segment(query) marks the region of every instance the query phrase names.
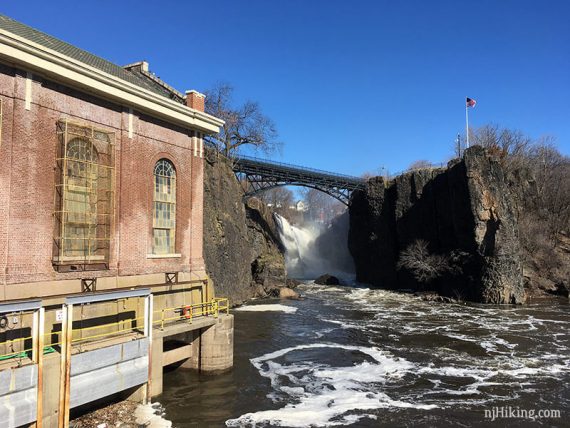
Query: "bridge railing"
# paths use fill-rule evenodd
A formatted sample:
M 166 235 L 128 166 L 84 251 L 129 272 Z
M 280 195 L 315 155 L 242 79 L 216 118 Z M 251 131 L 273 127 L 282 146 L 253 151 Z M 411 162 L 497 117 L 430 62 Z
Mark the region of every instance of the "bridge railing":
M 303 172 L 310 172 L 315 174 L 347 179 L 351 181 L 364 182 L 362 178 L 318 169 L 302 166 L 266 159 L 256 157 L 248 156 L 238 154 L 232 157 L 237 164 L 241 161 L 245 161 L 261 165 L 266 165 L 269 167 L 278 167 Z

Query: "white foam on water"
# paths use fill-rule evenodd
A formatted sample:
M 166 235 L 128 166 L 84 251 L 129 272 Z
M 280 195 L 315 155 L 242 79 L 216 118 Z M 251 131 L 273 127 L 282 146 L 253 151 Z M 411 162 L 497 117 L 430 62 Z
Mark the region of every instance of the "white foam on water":
M 275 312 L 294 313 L 297 311 L 297 307 L 283 305 L 279 304 L 261 304 L 259 305 L 242 306 L 234 309 L 232 311 L 249 312 Z
M 138 425 L 143 426 L 150 428 L 172 428 L 172 422 L 164 418 L 165 415 L 163 406 L 158 402 L 153 403 L 143 404 L 139 404 L 134 413 L 135 418 Z
M 365 330 L 368 328 L 363 324 L 359 324 L 356 322 L 345 320 L 338 320 L 326 318 L 319 316 L 319 318 L 321 321 L 333 324 L 338 325 L 343 329 L 350 329 Z
M 269 379 L 275 392 L 268 396 L 276 403 L 285 395 L 289 403 L 279 409 L 247 413 L 237 418 L 226 421 L 226 425 L 232 427 L 252 426 L 263 423 L 279 426 L 297 427 L 316 426 L 328 426 L 351 425 L 363 418 L 376 419 L 376 415 L 370 411 L 385 408 L 411 408 L 427 410 L 437 408 L 435 404 L 414 403 L 393 399 L 380 390 L 381 385 L 390 381 L 398 381 L 404 374 L 414 370 L 414 365 L 406 360 L 394 356 L 377 348 L 321 343 L 291 347 L 283 349 L 252 359 L 252 363 L 259 371 L 261 375 Z M 372 359 L 350 366 L 334 367 L 317 362 L 304 361 L 286 365 L 279 364 L 276 360 L 290 353 L 314 349 L 328 349 L 362 353 Z M 288 386 L 282 383 L 286 379 Z

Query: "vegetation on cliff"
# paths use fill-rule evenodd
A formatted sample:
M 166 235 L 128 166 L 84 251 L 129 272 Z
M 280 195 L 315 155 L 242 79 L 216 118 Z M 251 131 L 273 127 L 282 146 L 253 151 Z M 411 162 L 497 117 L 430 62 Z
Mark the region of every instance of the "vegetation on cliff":
M 433 290 L 450 297 L 492 303 L 522 303 L 526 297 L 547 293 L 568 295 L 570 270 L 570 160 L 558 152 L 550 139 L 531 140 L 520 133 L 491 126 L 480 128 L 472 137 L 477 145 L 466 151 L 463 158 L 451 161 L 446 168 L 416 168 L 391 180 L 380 177 L 369 178 L 366 191 L 353 194 L 349 247 L 355 259 L 358 280 L 389 288 L 406 288 L 416 290 Z
M 561 154 L 556 147 L 552 137 L 542 137 L 536 140 L 531 139 L 520 132 L 489 125 L 478 129 L 473 136 L 475 142 L 485 148 L 498 159 L 505 172 L 517 212 L 517 220 L 522 249 L 525 284 L 529 296 L 538 296 L 548 294 L 557 294 L 568 295 L 570 270 L 570 158 Z
M 279 295 L 279 288 L 285 285 L 286 277 L 284 260 L 272 215 L 265 205 L 255 199 L 244 202 L 242 198 L 243 192 L 226 158 L 210 151 L 205 160 L 204 181 L 204 254 L 207 270 L 215 285 L 218 295 L 229 297 L 232 304 L 237 304 L 255 296 Z

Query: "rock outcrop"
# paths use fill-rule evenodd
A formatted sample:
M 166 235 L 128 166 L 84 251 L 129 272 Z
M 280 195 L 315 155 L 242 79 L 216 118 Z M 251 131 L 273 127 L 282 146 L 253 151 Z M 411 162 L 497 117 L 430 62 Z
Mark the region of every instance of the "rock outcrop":
M 340 282 L 338 278 L 332 275 L 328 274 L 324 274 L 315 279 L 315 284 L 324 285 L 340 285 Z
M 500 164 L 480 147 L 472 147 L 466 151 L 464 158 L 450 163 L 446 169 L 424 169 L 406 173 L 387 183 L 380 176 L 370 179 L 365 190 L 354 192 L 350 209 L 349 248 L 354 259 L 358 281 L 369 283 L 376 286 L 395 289 L 432 290 L 449 297 L 487 303 L 523 303 L 524 297 L 521 250 L 518 234 L 516 211 L 508 181 Z M 419 240 L 426 243 L 430 254 L 437 256 L 439 270 L 436 278 L 421 282 L 410 267 L 399 263 L 403 251 Z
M 279 287 L 284 286 L 286 281 L 285 264 L 272 215 L 264 204 L 252 198 L 245 204 L 242 198 L 243 192 L 227 160 L 222 157 L 207 156 L 205 160 L 204 199 L 204 256 L 208 273 L 214 282 L 217 296 L 229 297 L 231 304 L 238 304 L 252 297 L 262 297 L 270 295 L 279 296 Z

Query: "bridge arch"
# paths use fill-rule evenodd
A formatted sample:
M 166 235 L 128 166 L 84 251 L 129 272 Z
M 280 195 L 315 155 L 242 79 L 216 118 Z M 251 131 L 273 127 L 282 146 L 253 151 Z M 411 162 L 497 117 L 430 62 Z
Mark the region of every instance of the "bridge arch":
M 233 170 L 240 182 L 246 182 L 248 186 L 245 190 L 245 197 L 250 197 L 269 189 L 282 186 L 300 186 L 312 188 L 323 192 L 338 200 L 348 206 L 351 193 L 355 190 L 365 188 L 365 179 L 335 173 L 262 159 L 243 156 L 238 156 L 233 163 Z

